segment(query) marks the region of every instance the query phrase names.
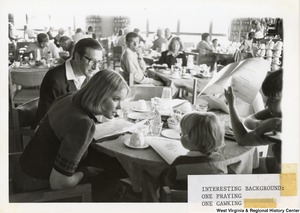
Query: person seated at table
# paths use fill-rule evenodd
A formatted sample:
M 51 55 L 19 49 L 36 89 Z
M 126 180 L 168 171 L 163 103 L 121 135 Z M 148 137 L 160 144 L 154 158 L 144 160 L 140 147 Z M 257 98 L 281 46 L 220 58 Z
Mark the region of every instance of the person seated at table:
M 75 43 L 84 38 L 86 38 L 86 36 L 81 28 L 77 28 L 75 33 L 76 34 L 72 35 L 72 39 Z
M 254 32 L 249 32 L 247 38 L 243 37 L 244 40 L 241 42 L 241 46 L 239 48 L 240 51 L 242 56 L 242 60 L 247 58 L 251 58 L 254 57 L 253 50 L 252 45 L 253 47 L 253 44 Z
M 225 131 L 223 123 L 220 120 L 214 113 L 209 112 L 205 113 L 196 112 L 192 112 L 185 115 L 180 121 L 181 133 L 181 142 L 184 148 L 190 150 L 186 155 L 178 157 L 167 170 L 164 171 L 161 177 L 162 182 L 162 186 L 169 186 L 173 189 L 187 189 L 187 175 L 200 174 L 223 174 L 228 173 L 227 166 L 222 162 L 225 160 L 224 156 L 218 153 L 218 149 L 224 145 L 224 137 Z
M 100 72 L 96 73 L 84 87 L 75 93 L 69 93 L 58 98 L 42 120 L 39 126 L 36 130 L 31 140 L 24 150 L 16 166 L 13 183 L 16 190 L 22 192 L 38 190 L 50 187 L 53 190 L 59 190 L 73 187 L 84 182 L 92 182 L 92 187 L 96 186 L 105 188 L 108 183 L 114 183 L 121 178 L 128 177 L 127 173 L 122 168 L 118 160 L 102 153 L 97 152 L 90 146 L 93 140 L 95 132 L 95 124 L 98 122 L 95 116 L 102 115 L 111 120 L 120 108 L 120 102 L 126 98 L 130 91 L 130 89 L 122 77 L 114 71 L 108 70 L 103 70 Z
M 211 45 L 210 44 L 210 37 L 209 33 L 203 33 L 202 36 L 202 40 L 198 43 L 196 48 L 199 52 L 198 61 L 198 65 L 203 64 L 207 64 L 209 67 L 210 65 L 212 70 L 214 64 L 216 63 L 217 59 L 216 55 L 213 53 L 213 49 Z
M 70 37 L 66 36 L 62 36 L 59 40 L 58 42 L 61 48 L 64 52 L 61 52 L 59 53 L 63 60 L 66 60 L 70 58 L 73 54 L 73 52 L 75 44 Z
M 137 34 L 133 32 L 131 32 L 126 35 L 126 44 L 127 46 L 121 56 L 121 68 L 122 68 L 124 72 L 124 76 L 123 76 L 128 83 L 129 79 L 129 74 L 132 73 L 134 80 L 135 83 L 142 84 L 153 84 L 158 86 L 160 85 L 164 85 L 163 82 L 149 78 L 145 76 L 146 66 L 142 56 L 142 50 L 140 46 L 139 45 L 139 38 Z
M 167 42 L 170 42 L 173 37 L 174 37 L 171 32 L 169 28 L 166 28 L 165 31 L 165 40 L 166 38 Z
M 212 52 L 214 53 L 218 53 L 220 50 L 220 45 L 218 43 L 218 39 L 213 39 L 212 42 Z
M 162 29 L 158 29 L 156 34 L 157 38 L 153 41 L 153 46 L 150 48 L 157 51 L 158 52 L 164 51 L 166 47 L 167 43 L 167 40 L 163 37 L 163 33 Z
M 86 33 L 87 37 L 89 37 L 95 39 L 97 38 L 96 34 L 95 34 L 93 26 L 89 26 L 87 32 Z
M 49 40 L 54 40 L 56 35 L 54 35 L 55 31 L 54 27 L 49 27 L 49 31 L 48 29 L 47 34 L 49 38 Z
M 47 59 L 50 57 L 55 58 L 59 58 L 58 49 L 55 45 L 54 43 L 50 42 L 48 37 L 47 34 L 43 33 L 39 33 L 37 36 L 37 41 L 29 43 L 27 48 L 24 53 L 28 55 L 31 53 L 32 53 L 35 60 L 37 59 L 41 60 L 43 58 Z M 37 50 L 41 54 L 38 56 Z
M 82 39 L 76 43 L 73 53 L 72 58 L 64 63 L 53 68 L 48 71 L 44 77 L 40 87 L 40 95 L 36 119 L 36 121 L 32 128 L 34 128 L 37 124 L 47 112 L 54 100 L 60 96 L 70 92 L 73 92 L 80 89 L 84 83 L 88 81 L 95 73 L 99 71 L 99 67 L 102 63 L 103 53 L 103 48 L 99 42 L 94 39 L 90 38 Z
M 262 92 L 267 98 L 266 104 L 267 108 L 248 117 L 244 121 L 245 127 L 238 116 L 235 104 L 235 98 L 232 91 L 232 87 L 229 87 L 225 94 L 229 107 L 232 127 L 236 140 L 239 145 L 248 146 L 255 146 L 271 144 L 265 135 L 265 133 L 272 132 L 281 132 L 281 125 L 282 121 L 281 116 L 281 109 L 282 87 L 282 81 L 283 69 L 280 69 L 269 74 L 265 79 L 262 85 Z M 273 146 L 274 158 L 266 158 L 267 168 L 268 172 L 276 172 L 274 173 L 280 172 L 281 154 L 281 143 L 277 143 Z M 251 131 L 248 132 L 245 126 Z
M 58 42 L 60 38 L 61 37 L 65 34 L 65 30 L 62 28 L 61 27 L 58 31 L 58 33 L 55 37 L 54 39 L 54 43 L 59 49 L 60 46 Z
M 138 34 L 140 42 L 146 43 L 145 39 L 140 35 L 140 30 L 137 28 L 136 28 L 132 31 L 135 32 L 137 34 Z
M 178 37 L 173 37 L 168 46 L 168 50 L 162 52 L 161 55 L 160 60 L 159 58 L 158 64 L 167 64 L 170 69 L 171 67 L 171 66 L 177 63 L 177 59 L 182 59 L 182 66 L 187 66 L 187 60 L 185 52 L 183 52 L 183 45 L 181 39 Z

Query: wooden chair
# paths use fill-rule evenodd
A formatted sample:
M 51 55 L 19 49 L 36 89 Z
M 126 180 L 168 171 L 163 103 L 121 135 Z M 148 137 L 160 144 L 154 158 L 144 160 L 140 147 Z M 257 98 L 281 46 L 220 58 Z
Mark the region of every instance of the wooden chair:
M 47 71 L 46 69 L 45 71 L 39 70 L 34 71 L 30 70 L 28 71 L 20 70 L 13 70 L 9 72 L 9 85 L 10 99 L 12 107 L 12 108 L 16 107 L 16 105 L 24 103 L 35 98 L 39 97 L 39 87 Z
M 21 151 L 24 149 L 23 136 L 33 137 L 34 131 L 31 127 L 35 121 L 35 117 L 37 112 L 38 106 L 39 98 L 36 98 L 34 99 L 16 107 L 17 108 L 12 108 L 13 129 L 14 130 L 15 142 L 14 151 Z
M 122 49 L 123 50 L 121 46 L 114 46 L 113 49 L 113 66 L 114 70 L 117 66 L 120 66 L 120 62 L 122 53 Z
M 13 173 L 13 169 L 22 152 L 16 153 L 10 153 L 9 158 L 9 202 L 15 203 L 16 202 L 90 202 L 92 197 L 91 188 L 91 184 L 88 183 L 84 184 L 80 184 L 72 188 L 65 189 L 61 190 L 54 190 L 48 189 L 30 192 L 20 193 L 14 193 L 12 183 Z

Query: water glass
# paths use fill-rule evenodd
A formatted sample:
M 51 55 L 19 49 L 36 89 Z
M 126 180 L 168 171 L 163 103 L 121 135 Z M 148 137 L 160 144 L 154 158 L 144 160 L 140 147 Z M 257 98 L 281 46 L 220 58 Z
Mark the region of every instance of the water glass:
M 172 100 L 172 91 L 170 87 L 165 87 L 164 89 L 163 87 L 162 95 L 162 99 L 165 100 Z
M 161 131 L 162 129 L 163 123 L 159 124 L 160 125 L 155 124 L 152 122 L 150 122 L 150 134 L 153 136 L 160 136 Z

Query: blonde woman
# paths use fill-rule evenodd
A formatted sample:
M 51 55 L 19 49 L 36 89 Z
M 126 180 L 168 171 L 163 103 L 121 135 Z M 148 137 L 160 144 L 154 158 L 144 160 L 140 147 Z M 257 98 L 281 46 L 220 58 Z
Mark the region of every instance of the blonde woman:
M 88 181 L 92 178 L 97 176 L 99 172 L 105 170 L 107 174 L 107 181 L 118 176 L 126 176 L 117 160 L 100 153 L 95 154 L 89 145 L 92 143 L 95 131 L 96 115 L 102 115 L 108 118 L 114 117 L 118 108 L 120 108 L 120 101 L 126 97 L 130 90 L 123 78 L 118 73 L 108 70 L 102 70 L 94 75 L 88 83 L 81 89 L 74 93 L 69 93 L 58 98 L 43 118 L 38 126 L 32 139 L 26 147 L 15 170 L 16 173 L 14 183 L 15 188 L 19 191 L 32 191 L 50 187 L 55 190 L 73 187 L 82 182 Z

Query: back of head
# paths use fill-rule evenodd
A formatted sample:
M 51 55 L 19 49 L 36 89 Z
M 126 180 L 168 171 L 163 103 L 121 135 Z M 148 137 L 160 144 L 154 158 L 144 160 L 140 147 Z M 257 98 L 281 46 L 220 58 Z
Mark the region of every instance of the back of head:
M 94 30 L 93 26 L 89 26 L 88 29 L 89 32 L 93 32 Z
M 127 94 L 129 93 L 130 89 L 124 79 L 116 72 L 112 70 L 105 69 L 98 72 L 92 77 L 86 85 L 75 93 L 72 101 L 86 111 L 95 115 L 99 114 L 99 109 L 104 102 L 109 96 L 110 98 L 113 93 L 122 89 L 125 88 L 127 89 Z
M 138 37 L 138 34 L 134 32 L 130 32 L 126 34 L 126 42 L 128 42 L 132 40 L 132 38 L 134 38 Z
M 283 71 L 283 69 L 282 68 L 279 69 L 267 75 L 262 84 L 262 90 L 265 96 L 269 97 L 273 97 L 278 95 L 278 94 L 282 92 Z
M 221 146 L 223 145 L 224 141 L 224 136 L 225 132 L 224 127 L 222 123 L 215 114 L 209 112 L 207 113 L 193 112 L 185 115 L 181 120 L 180 125 L 182 130 L 182 134 L 186 137 L 187 141 L 197 147 L 198 151 L 205 154 L 210 154 L 215 151 Z
M 80 40 L 76 43 L 76 44 L 74 48 L 73 59 L 75 58 L 75 53 L 78 53 L 81 57 L 85 54 L 85 50 L 88 48 L 91 48 L 97 50 L 101 50 L 102 52 L 103 48 L 102 45 L 96 40 L 92 38 L 84 38 Z
M 83 32 L 81 28 L 77 28 L 75 33 L 82 33 Z
M 62 28 L 61 27 L 58 31 L 59 36 L 60 35 L 63 35 L 65 32 L 66 31 Z
M 40 33 L 37 35 L 37 39 L 38 43 L 46 42 L 49 41 L 48 35 L 44 33 Z
M 201 37 L 203 39 L 201 40 L 206 40 L 209 35 L 209 33 L 203 33 Z
M 138 34 L 140 31 L 138 28 L 136 28 L 132 31 Z
M 157 35 L 158 37 L 162 37 L 163 35 L 163 30 L 161 29 L 157 29 Z

